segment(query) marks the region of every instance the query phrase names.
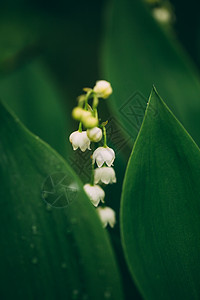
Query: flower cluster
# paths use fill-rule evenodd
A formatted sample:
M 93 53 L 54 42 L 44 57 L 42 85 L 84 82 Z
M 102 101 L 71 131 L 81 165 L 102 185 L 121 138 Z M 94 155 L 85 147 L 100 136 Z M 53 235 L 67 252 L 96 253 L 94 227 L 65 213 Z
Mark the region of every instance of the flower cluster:
M 103 204 L 96 209 L 103 225 L 104 228 L 109 224 L 112 228 L 115 225 L 116 219 L 114 210 L 104 205 L 105 192 L 104 191 L 100 184 L 109 184 L 116 183 L 116 177 L 115 172 L 112 166 L 115 158 L 115 154 L 114 150 L 107 146 L 106 129 L 107 121 L 100 124 L 99 121 L 97 108 L 99 103 L 99 98 L 107 99 L 112 92 L 112 88 L 109 82 L 104 80 L 96 81 L 96 84 L 93 89 L 89 88 L 82 89 L 87 93 L 78 97 L 78 106 L 73 109 L 72 114 L 73 118 L 79 122 L 79 129 L 71 134 L 69 138 L 70 141 L 74 150 L 79 149 L 85 153 L 86 149 L 91 150 L 90 145 L 92 142 L 99 143 L 103 137 L 104 141 L 103 146 L 98 147 L 92 154 L 92 167 L 91 182 L 84 185 L 84 190 L 91 202 L 96 207 L 101 203 Z M 89 104 L 90 98 L 92 101 L 92 105 Z M 95 170 L 95 163 L 97 167 Z M 84 126 L 85 130 L 82 130 Z

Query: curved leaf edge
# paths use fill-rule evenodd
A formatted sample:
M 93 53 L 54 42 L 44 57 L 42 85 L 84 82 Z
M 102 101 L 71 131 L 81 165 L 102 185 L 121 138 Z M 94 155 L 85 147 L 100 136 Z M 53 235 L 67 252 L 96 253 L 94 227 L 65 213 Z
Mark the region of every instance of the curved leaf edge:
M 127 265 L 133 280 L 138 288 L 138 289 L 143 297 L 146 298 L 146 295 L 142 288 L 133 271 L 132 266 L 130 266 L 129 261 L 129 257 L 126 244 L 125 242 L 124 231 L 123 220 L 122 222 L 123 216 L 123 204 L 125 200 L 124 190 L 125 188 L 128 171 L 132 157 L 133 155 L 142 131 L 147 117 L 149 115 L 149 111 L 154 104 L 158 101 L 177 123 L 178 125 L 183 131 L 186 137 L 189 138 L 193 145 L 199 153 L 199 157 L 200 155 L 200 150 L 198 146 L 190 135 L 181 123 L 176 117 L 173 113 L 168 107 L 158 93 L 154 85 L 153 85 L 147 104 L 147 106 L 142 124 L 137 137 L 133 146 L 133 148 L 127 164 L 126 170 L 123 183 L 122 190 L 120 208 L 120 225 L 121 241 L 124 254 Z M 157 97 L 152 97 L 155 96 Z

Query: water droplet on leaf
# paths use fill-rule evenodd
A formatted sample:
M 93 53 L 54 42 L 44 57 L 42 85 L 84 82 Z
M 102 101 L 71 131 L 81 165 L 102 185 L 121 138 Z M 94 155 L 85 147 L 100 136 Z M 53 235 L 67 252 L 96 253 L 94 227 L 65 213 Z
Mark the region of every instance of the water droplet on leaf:
M 78 299 L 79 293 L 80 292 L 76 289 L 75 288 L 72 292 L 72 298 L 73 300 Z
M 71 220 L 71 224 L 75 225 L 77 223 L 77 219 L 75 218 L 71 218 L 70 222 Z
M 65 269 L 67 268 L 67 265 L 64 261 L 61 265 L 62 268 Z
M 67 228 L 67 234 L 69 234 L 73 231 L 72 230 L 71 228 Z
M 111 292 L 109 291 L 105 291 L 104 294 L 105 299 L 109 299 L 111 296 Z
M 38 260 L 35 256 L 32 260 L 33 265 L 34 264 L 37 264 L 38 262 Z
M 46 205 L 46 210 L 50 212 L 51 210 L 52 212 L 52 206 L 49 204 Z
M 38 232 L 37 231 L 37 228 L 34 224 L 32 227 L 32 232 L 35 236 Z

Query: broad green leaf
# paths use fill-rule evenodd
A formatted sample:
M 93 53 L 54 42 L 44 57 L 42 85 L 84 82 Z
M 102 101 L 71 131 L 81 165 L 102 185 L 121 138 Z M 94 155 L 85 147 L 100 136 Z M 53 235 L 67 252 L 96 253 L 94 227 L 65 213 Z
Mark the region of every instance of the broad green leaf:
M 101 225 L 94 208 L 83 191 L 82 185 L 76 175 L 63 159 L 52 149 L 37 137 L 30 133 L 19 121 L 16 117 L 11 114 L 0 103 L 0 169 L 1 187 L 0 192 L 1 210 L 0 214 L 1 224 L 0 232 L 1 242 L 0 251 L 1 255 L 0 262 L 0 287 L 2 299 L 100 299 L 123 299 L 118 271 L 111 247 L 106 232 Z
M 150 89 L 153 83 L 159 87 L 160 92 L 164 95 L 167 104 L 176 116 L 183 124 L 186 129 L 192 136 L 199 145 L 200 143 L 200 81 L 196 69 L 188 57 L 174 37 L 168 36 L 165 31 L 160 28 L 142 2 L 142 0 L 114 0 L 107 16 L 108 24 L 103 49 L 102 61 L 103 63 L 102 72 L 105 78 L 109 80 L 113 87 L 113 100 L 108 102 L 113 112 L 126 127 L 128 133 L 134 141 L 143 119 L 147 98 Z
M 200 151 L 192 139 L 153 89 L 142 126 L 131 155 L 125 176 L 122 195 L 121 218 L 121 228 L 123 245 L 129 267 L 133 277 L 145 299 L 200 299 L 200 287 L 199 283 L 200 275 L 200 169 Z
M 47 142 L 61 154 L 66 157 L 66 135 L 66 128 L 70 129 L 69 122 L 66 125 L 66 120 L 70 120 L 65 114 L 61 102 L 62 102 L 62 98 L 56 87 L 54 82 L 41 62 L 41 60 L 37 59 L 24 66 L 13 73 L 5 77 L 0 80 L 0 94 L 2 99 L 4 99 L 20 118 L 25 125 L 35 134 Z M 70 111 L 68 115 L 72 115 Z

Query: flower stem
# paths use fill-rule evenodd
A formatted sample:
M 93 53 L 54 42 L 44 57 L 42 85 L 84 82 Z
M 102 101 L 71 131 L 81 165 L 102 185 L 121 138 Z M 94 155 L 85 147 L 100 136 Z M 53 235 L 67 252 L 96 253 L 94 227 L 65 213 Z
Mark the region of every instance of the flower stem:
M 88 98 L 86 96 L 85 103 L 84 110 L 87 110 Z
M 93 102 L 92 106 L 93 112 L 93 116 L 98 119 L 98 115 L 97 108 L 99 100 L 98 99 L 96 95 L 94 95 L 93 98 Z
M 78 131 L 81 132 L 82 132 L 82 122 L 79 123 L 79 127 Z
M 95 110 L 97 108 L 99 101 L 97 96 L 95 94 L 93 97 L 93 101 L 92 108 Z
M 91 178 L 90 184 L 93 186 L 94 186 L 94 164 L 92 160 L 92 165 Z
M 97 108 L 94 108 L 93 111 L 94 112 L 94 116 L 97 120 L 98 118 L 98 113 Z
M 106 130 L 105 126 L 103 126 L 103 133 L 104 139 L 104 143 L 103 147 L 105 147 L 106 149 L 107 145 L 107 141 Z
M 87 107 L 88 101 L 93 91 L 91 90 L 87 92 L 85 99 L 85 104 L 84 109 L 87 110 Z

